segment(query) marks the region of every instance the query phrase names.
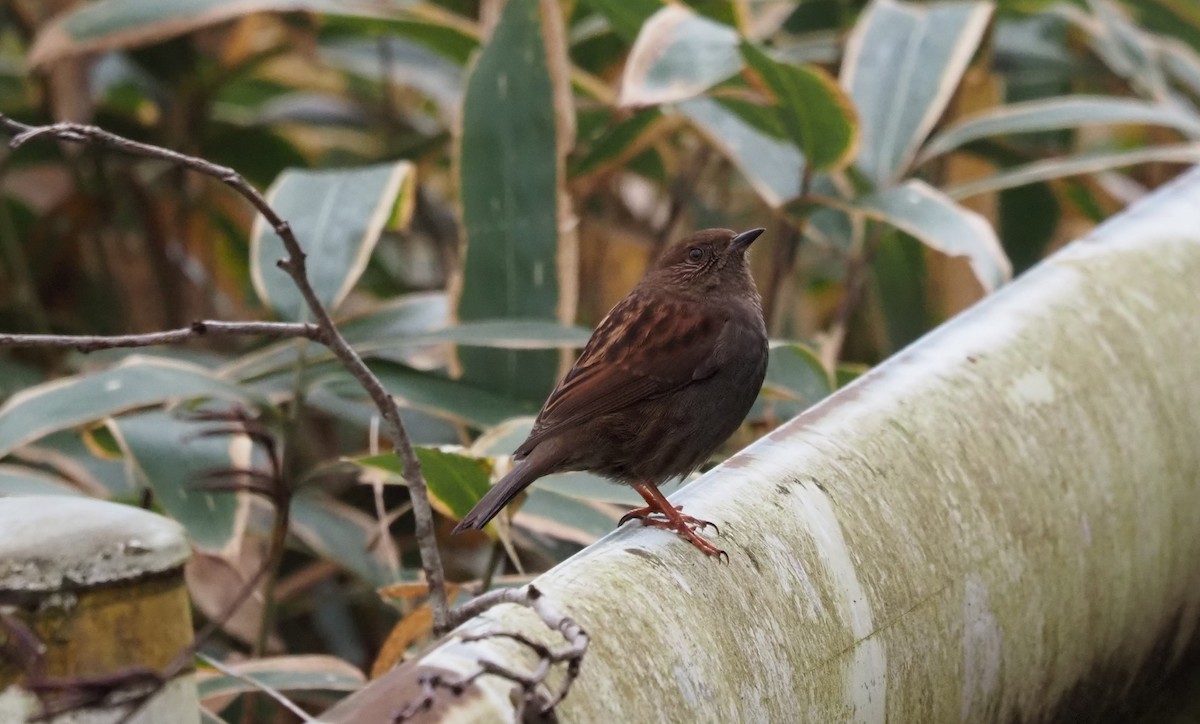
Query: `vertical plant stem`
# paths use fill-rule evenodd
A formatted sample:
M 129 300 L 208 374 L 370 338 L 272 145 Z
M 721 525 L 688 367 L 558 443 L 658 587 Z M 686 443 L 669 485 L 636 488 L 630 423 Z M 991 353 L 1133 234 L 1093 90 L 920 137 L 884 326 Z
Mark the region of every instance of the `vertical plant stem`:
M 778 325 L 781 306 L 781 298 L 786 280 L 792 276 L 799 249 L 802 243 L 809 213 L 807 209 L 794 225 L 788 225 L 786 232 L 781 235 L 775 246 L 775 258 L 764 298 L 765 302 L 764 316 L 769 330 L 774 330 Z M 812 177 L 811 167 L 806 164 L 801 178 L 800 193 L 796 202 L 802 206 L 809 200 Z
M 880 241 L 881 229 L 878 224 L 872 224 L 864 242 L 855 254 L 850 257 L 847 268 L 844 293 L 828 330 L 820 346 L 819 356 L 826 369 L 832 370 L 836 367 L 846 335 L 849 322 L 862 298 L 871 265 Z

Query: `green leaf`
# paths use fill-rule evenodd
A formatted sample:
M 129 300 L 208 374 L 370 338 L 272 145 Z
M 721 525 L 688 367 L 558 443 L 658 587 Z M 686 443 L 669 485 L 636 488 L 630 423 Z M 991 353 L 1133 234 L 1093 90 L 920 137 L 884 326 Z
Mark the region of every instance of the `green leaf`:
M 646 139 L 652 136 L 661 125 L 663 115 L 657 108 L 641 110 L 616 123 L 588 146 L 586 152 L 580 156 L 571 158 L 569 165 L 569 175 L 573 178 L 579 177 L 612 167 L 626 160 L 643 147 Z
M 524 502 L 513 520 L 514 524 L 526 529 L 556 538 L 587 545 L 613 530 L 620 513 L 618 509 L 598 503 L 594 503 L 531 486 Z
M 799 194 L 804 160 L 798 149 L 792 144 L 767 135 L 742 119 L 738 114 L 713 99 L 702 97 L 680 103 L 677 108 L 702 135 L 712 145 L 735 165 L 766 204 L 773 208 L 779 208 Z
M 783 126 L 808 163 L 814 171 L 838 170 L 851 162 L 857 145 L 857 122 L 851 102 L 839 88 L 835 80 L 818 66 L 789 64 L 775 61 L 752 43 L 741 42 L 741 53 L 748 66 L 762 78 L 772 95 Z
M 291 169 L 282 173 L 268 191 L 267 200 L 281 217 L 289 223 L 306 255 L 308 276 L 319 300 L 332 312 L 349 292 L 363 271 L 385 225 L 395 218 L 394 226 L 403 226 L 411 213 L 414 199 L 414 166 L 407 161 L 355 168 L 314 171 Z M 282 240 L 260 215 L 255 220 L 251 241 L 251 274 L 258 296 L 285 320 L 309 319 L 309 311 L 290 277 L 275 265 L 287 256 Z
M 1200 97 L 1200 54 L 1191 47 L 1174 39 L 1164 38 L 1160 40 L 1159 48 L 1164 67 L 1174 80 L 1186 88 L 1195 96 Z M 1196 32 L 1200 32 L 1199 26 Z
M 1043 160 L 1007 169 L 999 173 L 945 189 L 944 193 L 952 199 L 963 199 L 975 195 L 1043 181 L 1122 168 L 1145 163 L 1158 162 L 1188 164 L 1200 163 L 1200 143 L 1187 143 L 1139 148 L 1127 151 L 1087 154 Z
M 366 14 L 348 15 L 326 15 L 321 29 L 322 41 L 338 38 L 359 40 L 363 38 L 380 39 L 404 38 L 415 42 L 460 66 L 465 65 L 474 51 L 479 47 L 478 26 L 472 21 L 432 3 L 414 3 L 407 7 L 392 7 L 396 14 L 383 17 Z
M 377 587 L 403 580 L 416 578 L 415 574 L 395 569 L 382 555 L 383 546 L 378 545 L 379 523 L 373 518 L 352 507 L 319 493 L 305 492 L 293 498 L 291 509 L 291 532 L 322 557 L 336 563 Z
M 621 504 L 635 506 L 644 504 L 642 498 L 628 486 L 616 483 L 600 476 L 585 472 L 568 472 L 548 475 L 534 481 L 530 487 L 586 501 Z M 533 425 L 534 417 L 521 417 L 508 420 L 488 430 L 475 441 L 469 450 L 473 455 L 493 457 L 510 455 L 528 435 Z M 682 480 L 659 486 L 664 495 L 669 495 L 683 485 Z
M 893 232 L 883 234 L 871 266 L 871 273 L 874 282 L 870 301 L 884 322 L 886 337 L 883 348 L 877 351 L 882 358 L 906 346 L 928 331 L 931 317 L 926 296 L 927 272 L 922 244 L 904 233 Z
M 223 435 L 200 438 L 200 433 L 214 428 L 213 424 L 180 419 L 162 410 L 117 417 L 108 423 L 126 452 L 130 473 L 140 484 L 153 490 L 156 501 L 166 513 L 184 526 L 192 542 L 199 548 L 218 554 L 234 554 L 239 545 L 249 511 L 249 493 L 205 491 L 202 486 L 211 480 L 204 477 L 204 473 L 233 468 L 263 470 L 262 460 L 254 461 L 254 447 L 246 435 Z M 220 478 L 220 482 L 236 482 L 236 478 Z
M 324 655 L 290 655 L 259 658 L 243 661 L 229 662 L 222 664 L 230 673 L 203 667 L 198 668 L 196 674 L 198 695 L 201 700 L 236 695 L 260 690 L 256 683 L 278 691 L 358 691 L 367 680 L 358 668 L 340 658 Z
M 456 317 L 464 323 L 504 317 L 567 321 L 573 316 L 577 293 L 575 285 L 576 239 L 563 223 L 571 217 L 565 185 L 565 156 L 573 141 L 574 122 L 570 114 L 569 68 L 561 42 L 563 30 L 556 3 L 533 0 L 508 0 L 491 39 L 470 70 L 462 110 L 462 130 L 458 147 L 460 187 L 466 250 Z M 559 353 L 466 349 L 458 351 L 464 380 L 507 397 L 541 401 L 559 376 Z
M 215 397 L 246 402 L 248 396 L 241 390 L 218 379 L 206 369 L 185 363 L 132 355 L 116 367 L 99 373 L 62 379 L 27 389 L 9 399 L 0 409 L 0 458 L 20 446 L 56 431 L 73 427 L 131 410 L 172 401 Z
M 763 385 L 765 389 L 776 395 L 800 402 L 808 407 L 833 392 L 834 385 L 828 370 L 822 365 L 818 352 L 810 346 L 799 343 L 776 343 L 770 347 L 767 375 Z
M 650 17 L 663 7 L 662 0 L 585 0 L 586 5 L 590 7 L 605 18 L 614 31 L 627 41 L 634 41 Z
M 870 370 L 870 366 L 864 364 L 848 362 L 840 362 L 837 366 L 835 373 L 836 379 L 836 386 L 840 389 L 864 374 Z
M 79 54 L 147 45 L 185 34 L 241 16 L 263 12 L 293 12 L 297 11 L 343 13 L 363 12 L 363 8 L 356 10 L 339 0 L 173 0 L 167 3 L 156 0 L 99 0 L 72 8 L 58 16 L 39 32 L 29 53 L 29 65 L 35 67 L 49 64 Z
M 142 489 L 130 481 L 126 468 L 124 454 L 119 448 L 115 457 L 109 457 L 107 450 L 96 450 L 97 432 L 106 428 L 93 427 L 84 429 L 82 434 L 73 430 L 65 430 L 53 433 L 21 448 L 13 456 L 26 462 L 49 468 L 91 496 L 106 499 L 122 500 L 132 502 L 138 499 Z
M 930 247 L 948 255 L 966 257 L 975 275 L 986 291 L 993 290 L 1012 277 L 1011 265 L 991 225 L 979 214 L 955 203 L 951 198 L 920 180 L 911 179 L 898 186 L 852 201 L 852 207 L 869 217 L 886 223 L 908 233 Z
M 930 140 L 917 160 L 918 164 L 975 140 L 994 136 L 1100 125 L 1133 124 L 1157 125 L 1173 128 L 1188 136 L 1200 138 L 1200 116 L 1179 106 L 1154 103 L 1128 98 L 1093 96 L 1070 96 L 1008 105 L 959 120 Z
M 461 520 L 490 488 L 491 463 L 486 459 L 429 447 L 418 446 L 414 448 L 420 461 L 423 474 L 434 505 L 439 511 L 455 520 Z M 355 464 L 387 473 L 395 482 L 403 484 L 403 467 L 399 458 L 391 452 L 351 459 Z
M 5 356 L 0 356 L 0 401 L 20 390 L 34 385 L 41 381 L 42 377 L 41 373 L 35 368 L 17 360 L 11 359 Z
M 944 111 L 976 49 L 992 13 L 992 4 L 980 2 L 945 2 L 917 5 L 888 0 L 872 0 L 857 22 L 847 44 L 841 71 L 841 84 L 852 96 L 862 124 L 862 144 L 858 156 L 858 167 L 878 185 L 886 185 L 903 176 L 928 132 Z
M 321 57 L 344 69 L 379 82 L 385 82 L 416 90 L 434 102 L 441 117 L 448 120 L 456 110 L 462 91 L 462 67 L 416 40 L 395 37 L 375 39 L 356 38 L 322 44 Z M 382 62 L 381 43 L 385 43 L 390 64 L 386 65 Z M 403 110 L 406 114 L 416 111 L 406 104 Z
M 592 332 L 586 328 L 561 324 L 557 322 L 518 318 L 514 319 L 495 319 L 464 323 L 438 330 L 403 338 L 379 339 L 371 346 L 375 349 L 384 349 L 401 345 L 425 345 L 439 343 L 453 343 L 463 346 L 487 347 L 501 349 L 559 349 L 584 347 Z
M 743 64 L 738 51 L 738 34 L 734 28 L 701 16 L 685 6 L 667 4 L 643 25 L 625 64 L 619 103 L 623 106 L 653 105 L 693 98 L 739 71 Z
M 1062 213 L 1058 199 L 1051 187 L 1045 183 L 1036 183 L 1004 190 L 999 193 L 999 202 L 997 230 L 1005 250 L 1013 265 L 1015 274 L 1019 274 L 1040 260 L 1058 229 Z
M 489 427 L 512 417 L 537 413 L 537 404 L 500 395 L 462 380 L 453 380 L 437 374 L 417 370 L 402 364 L 385 360 L 372 360 L 367 363 L 389 393 L 402 406 L 424 411 L 481 429 Z M 359 398 L 365 395 L 356 381 L 342 370 L 330 372 L 324 384 L 339 394 Z
M 7 464 L 0 464 L 0 497 L 31 495 L 81 496 L 85 494 L 66 480 L 29 467 Z
M 441 292 L 426 292 L 405 295 L 391 299 L 371 311 L 339 323 L 339 328 L 346 340 L 361 354 L 371 350 L 373 341 L 381 339 L 402 339 L 444 327 L 449 318 L 449 305 L 446 295 Z M 333 354 L 324 347 L 286 339 L 245 355 L 221 368 L 218 374 L 224 378 L 242 380 L 253 379 L 292 368 L 303 349 L 305 358 L 310 363 L 333 359 Z
M 816 351 L 807 345 L 796 343 L 773 342 L 771 346 L 767 377 L 753 409 L 750 414 L 751 419 L 764 420 L 775 423 L 792 418 L 831 393 L 835 389 L 832 377 L 822 364 Z

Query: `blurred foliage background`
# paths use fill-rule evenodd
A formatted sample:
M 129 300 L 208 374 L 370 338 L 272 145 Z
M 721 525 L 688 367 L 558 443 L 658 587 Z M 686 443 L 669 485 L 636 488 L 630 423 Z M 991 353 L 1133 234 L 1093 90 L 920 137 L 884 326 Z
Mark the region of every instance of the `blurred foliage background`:
M 1191 0 L 938 2 L 830 0 L 506 0 L 93 0 L 6 0 L 0 4 L 0 112 L 28 124 L 79 121 L 230 166 L 268 194 L 307 248 L 313 285 L 400 404 L 429 479 L 450 577 L 465 592 L 523 581 L 608 531 L 635 494 L 579 473 L 535 482 L 515 516 L 471 537 L 447 533 L 500 472 L 546 394 L 601 316 L 630 289 L 663 245 L 695 228 L 769 228 L 751 255 L 774 339 L 768 383 L 729 452 L 787 419 L 1200 159 L 1200 6 Z M 199 618 L 216 613 L 266 556 L 272 511 L 248 493 L 208 489 L 196 482 L 216 469 L 269 470 L 268 449 L 234 428 L 213 436 L 211 414 L 236 407 L 255 416 L 275 446 L 292 499 L 288 551 L 277 574 L 206 649 L 317 709 L 424 640 L 430 625 L 404 489 L 394 457 L 380 449 L 377 416 L 356 384 L 319 345 L 225 339 L 169 348 L 89 354 L 35 349 L 0 350 L 0 494 L 90 495 L 151 507 L 184 523 L 197 551 L 186 572 Z M 280 242 L 240 199 L 219 184 L 159 162 L 45 140 L 0 155 L 0 332 L 116 335 L 179 327 L 198 319 L 304 319 L 305 309 L 279 269 Z M 204 700 L 214 716 L 288 720 L 283 711 L 240 712 L 244 683 L 203 669 Z

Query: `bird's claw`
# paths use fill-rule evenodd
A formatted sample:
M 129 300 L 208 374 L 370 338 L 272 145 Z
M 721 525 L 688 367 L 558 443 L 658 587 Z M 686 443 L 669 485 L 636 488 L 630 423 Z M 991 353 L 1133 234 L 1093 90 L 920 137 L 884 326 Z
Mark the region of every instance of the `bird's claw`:
M 729 563 L 729 555 L 699 534 L 708 527 L 712 527 L 716 535 L 720 534 L 719 527 L 710 521 L 679 513 L 683 506 L 675 506 L 675 516 L 670 516 L 660 510 L 648 507 L 637 508 L 626 513 L 618 522 L 619 526 L 630 520 L 639 520 L 643 525 L 672 531 L 707 555 L 716 557 L 723 562 Z
M 675 529 L 676 522 L 659 510 L 648 507 L 641 507 L 629 511 L 618 520 L 618 527 L 631 520 L 640 520 L 644 524 L 664 528 Z M 688 515 L 679 515 L 677 520 L 689 527 L 696 530 L 703 530 L 709 527 L 713 529 L 715 534 L 720 535 L 720 528 L 713 522 Z M 683 509 L 683 505 L 675 506 L 675 510 L 681 512 Z

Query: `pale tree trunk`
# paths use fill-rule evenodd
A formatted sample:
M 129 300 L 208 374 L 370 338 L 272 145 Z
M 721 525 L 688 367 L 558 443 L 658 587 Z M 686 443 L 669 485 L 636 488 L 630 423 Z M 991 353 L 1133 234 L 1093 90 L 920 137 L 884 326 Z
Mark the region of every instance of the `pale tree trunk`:
M 675 497 L 689 513 L 715 521 L 730 562 L 722 566 L 668 533 L 629 524 L 537 579 L 538 590 L 585 628 L 592 638 L 579 679 L 556 713 L 566 722 L 810 721 L 815 722 L 1081 721 L 1121 706 L 1143 685 L 1159 680 L 1197 649 L 1200 584 L 1200 170 L 1158 192 L 736 456 Z M 463 642 L 464 632 L 520 631 L 544 641 L 557 640 L 529 610 L 506 604 L 468 622 L 418 659 L 388 674 L 326 714 L 327 722 L 388 721 L 421 696 L 423 680 L 457 681 L 476 672 L 484 658 L 527 671 L 536 660 L 528 648 L 502 639 Z M 488 674 L 460 691 L 437 686 L 415 719 L 450 715 L 455 721 L 512 719 L 512 683 Z

